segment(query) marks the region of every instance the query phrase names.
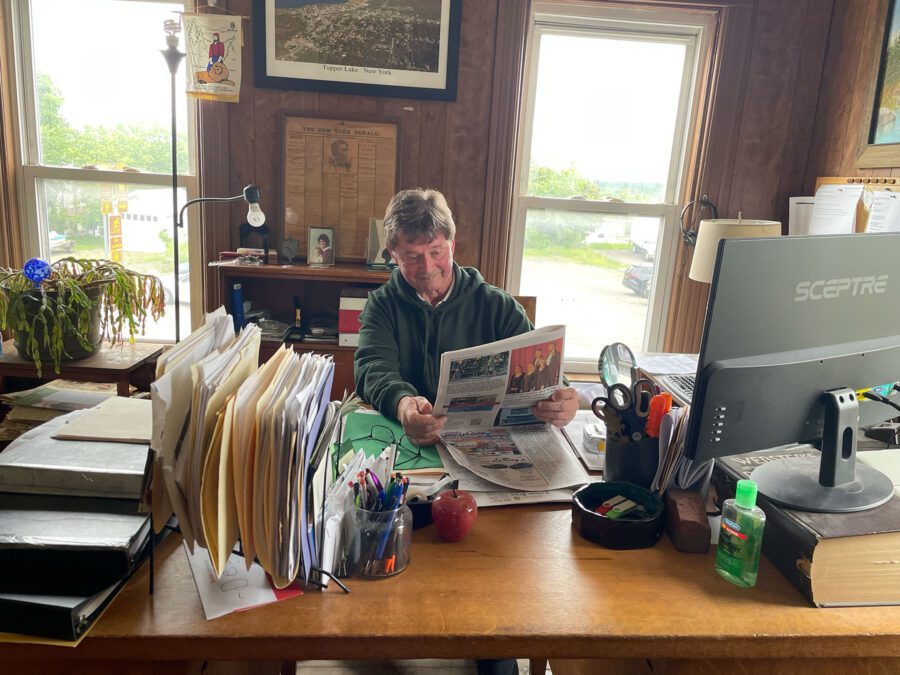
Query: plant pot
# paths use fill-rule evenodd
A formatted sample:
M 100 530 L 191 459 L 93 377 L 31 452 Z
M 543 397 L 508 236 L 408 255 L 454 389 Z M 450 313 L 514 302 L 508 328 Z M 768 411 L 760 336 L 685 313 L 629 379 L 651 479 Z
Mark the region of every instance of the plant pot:
M 61 356 L 60 361 L 79 360 L 90 356 L 99 351 L 102 340 L 100 329 L 100 315 L 99 302 L 103 291 L 103 287 L 93 287 L 86 290 L 87 295 L 91 300 L 93 306 L 90 315 L 90 325 L 86 339 L 91 345 L 90 349 L 86 349 L 75 333 L 70 332 L 63 334 L 63 342 L 64 350 Z M 38 345 L 38 354 L 43 364 L 52 364 L 53 360 L 47 347 L 44 343 L 44 331 L 41 326 L 37 326 L 34 335 Z M 34 361 L 34 355 L 27 352 L 26 343 L 26 334 L 22 331 L 16 331 L 14 338 L 14 344 L 20 356 L 25 360 Z M 33 295 L 28 296 L 24 302 L 26 315 L 30 317 L 34 315 L 42 302 L 40 293 L 36 291 Z M 56 293 L 48 293 L 49 302 L 54 306 Z M 77 325 L 77 319 L 72 321 Z

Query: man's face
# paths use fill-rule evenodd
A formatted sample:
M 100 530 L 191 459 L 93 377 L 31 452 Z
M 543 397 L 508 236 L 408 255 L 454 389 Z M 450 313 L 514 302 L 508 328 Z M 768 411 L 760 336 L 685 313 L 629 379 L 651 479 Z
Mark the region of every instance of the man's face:
M 335 151 L 334 153 L 335 159 L 342 162 L 347 160 L 349 153 L 349 145 L 345 142 L 339 142 L 335 147 Z
M 442 299 L 452 283 L 453 255 L 456 241 L 448 241 L 442 233 L 429 242 L 421 240 L 413 241 L 401 239 L 391 253 L 404 279 L 420 294 L 432 300 Z

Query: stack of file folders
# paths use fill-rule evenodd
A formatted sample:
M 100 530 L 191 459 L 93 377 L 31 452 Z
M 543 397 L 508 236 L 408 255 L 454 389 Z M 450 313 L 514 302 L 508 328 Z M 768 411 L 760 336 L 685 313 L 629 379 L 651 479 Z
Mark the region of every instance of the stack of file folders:
M 56 418 L 22 436 L 0 454 L 0 586 L 0 631 L 66 641 L 79 640 L 150 551 L 150 516 L 138 513 L 138 502 L 149 453 L 149 444 L 64 440 L 53 438 L 79 417 L 89 415 L 93 408 Z
M 202 326 L 160 358 L 151 391 L 153 409 L 151 507 L 155 529 L 174 512 L 190 553 L 199 547 L 206 552 L 215 575 L 220 578 L 239 539 L 248 569 L 255 558 L 279 589 L 299 579 L 309 580 L 319 565 L 316 543 L 326 486 L 333 480 L 327 449 L 337 438 L 338 424 L 348 408 L 347 401 L 328 402 L 335 372 L 332 357 L 306 353 L 300 355 L 283 346 L 259 366 L 260 328 L 249 324 L 235 336 L 230 318 L 221 308 L 207 316 Z

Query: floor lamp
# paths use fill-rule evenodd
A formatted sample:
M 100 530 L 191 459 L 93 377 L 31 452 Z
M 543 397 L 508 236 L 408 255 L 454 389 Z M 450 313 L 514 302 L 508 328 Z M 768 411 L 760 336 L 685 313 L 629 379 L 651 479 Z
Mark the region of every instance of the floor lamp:
M 171 117 L 171 152 L 172 174 L 173 242 L 174 249 L 173 258 L 173 265 L 175 317 L 175 341 L 180 342 L 180 293 L 179 284 L 178 197 L 177 137 L 176 120 L 176 75 L 181 62 L 186 54 L 178 50 L 180 23 L 175 20 L 165 20 L 164 25 L 167 48 L 161 52 L 167 63 L 170 73 Z
M 206 202 L 231 202 L 243 199 L 248 204 L 247 223 L 253 227 L 261 227 L 265 222 L 265 216 L 259 205 L 259 190 L 254 184 L 247 185 L 239 195 L 228 197 L 202 197 L 189 200 L 178 210 L 176 104 L 176 74 L 185 53 L 178 51 L 178 34 L 180 30 L 180 23 L 174 20 L 169 20 L 164 23 L 166 35 L 167 50 L 160 50 L 169 68 L 171 76 L 172 193 L 173 215 L 173 245 L 175 326 L 175 341 L 180 342 L 180 295 L 179 272 L 179 231 L 183 226 L 183 217 L 186 210 L 192 204 Z

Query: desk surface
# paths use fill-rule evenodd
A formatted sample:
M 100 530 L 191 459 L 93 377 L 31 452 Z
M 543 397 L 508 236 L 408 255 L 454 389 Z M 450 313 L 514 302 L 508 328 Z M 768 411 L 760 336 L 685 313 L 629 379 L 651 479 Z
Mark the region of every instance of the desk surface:
M 411 566 L 397 577 L 374 581 L 350 579 L 351 595 L 343 595 L 336 587 L 206 622 L 178 537 L 171 537 L 159 548 L 155 596 L 147 598 L 147 564 L 129 583 L 81 645 L 73 650 L 26 645 L 0 644 L 0 659 L 244 659 L 538 657 L 742 658 L 829 656 L 900 656 L 900 607 L 815 609 L 764 558 L 756 589 L 739 589 L 716 575 L 713 555 L 677 553 L 665 537 L 651 550 L 611 551 L 585 541 L 572 530 L 569 509 L 543 506 L 484 509 L 472 533 L 460 544 L 441 543 L 432 526 L 415 532 Z

